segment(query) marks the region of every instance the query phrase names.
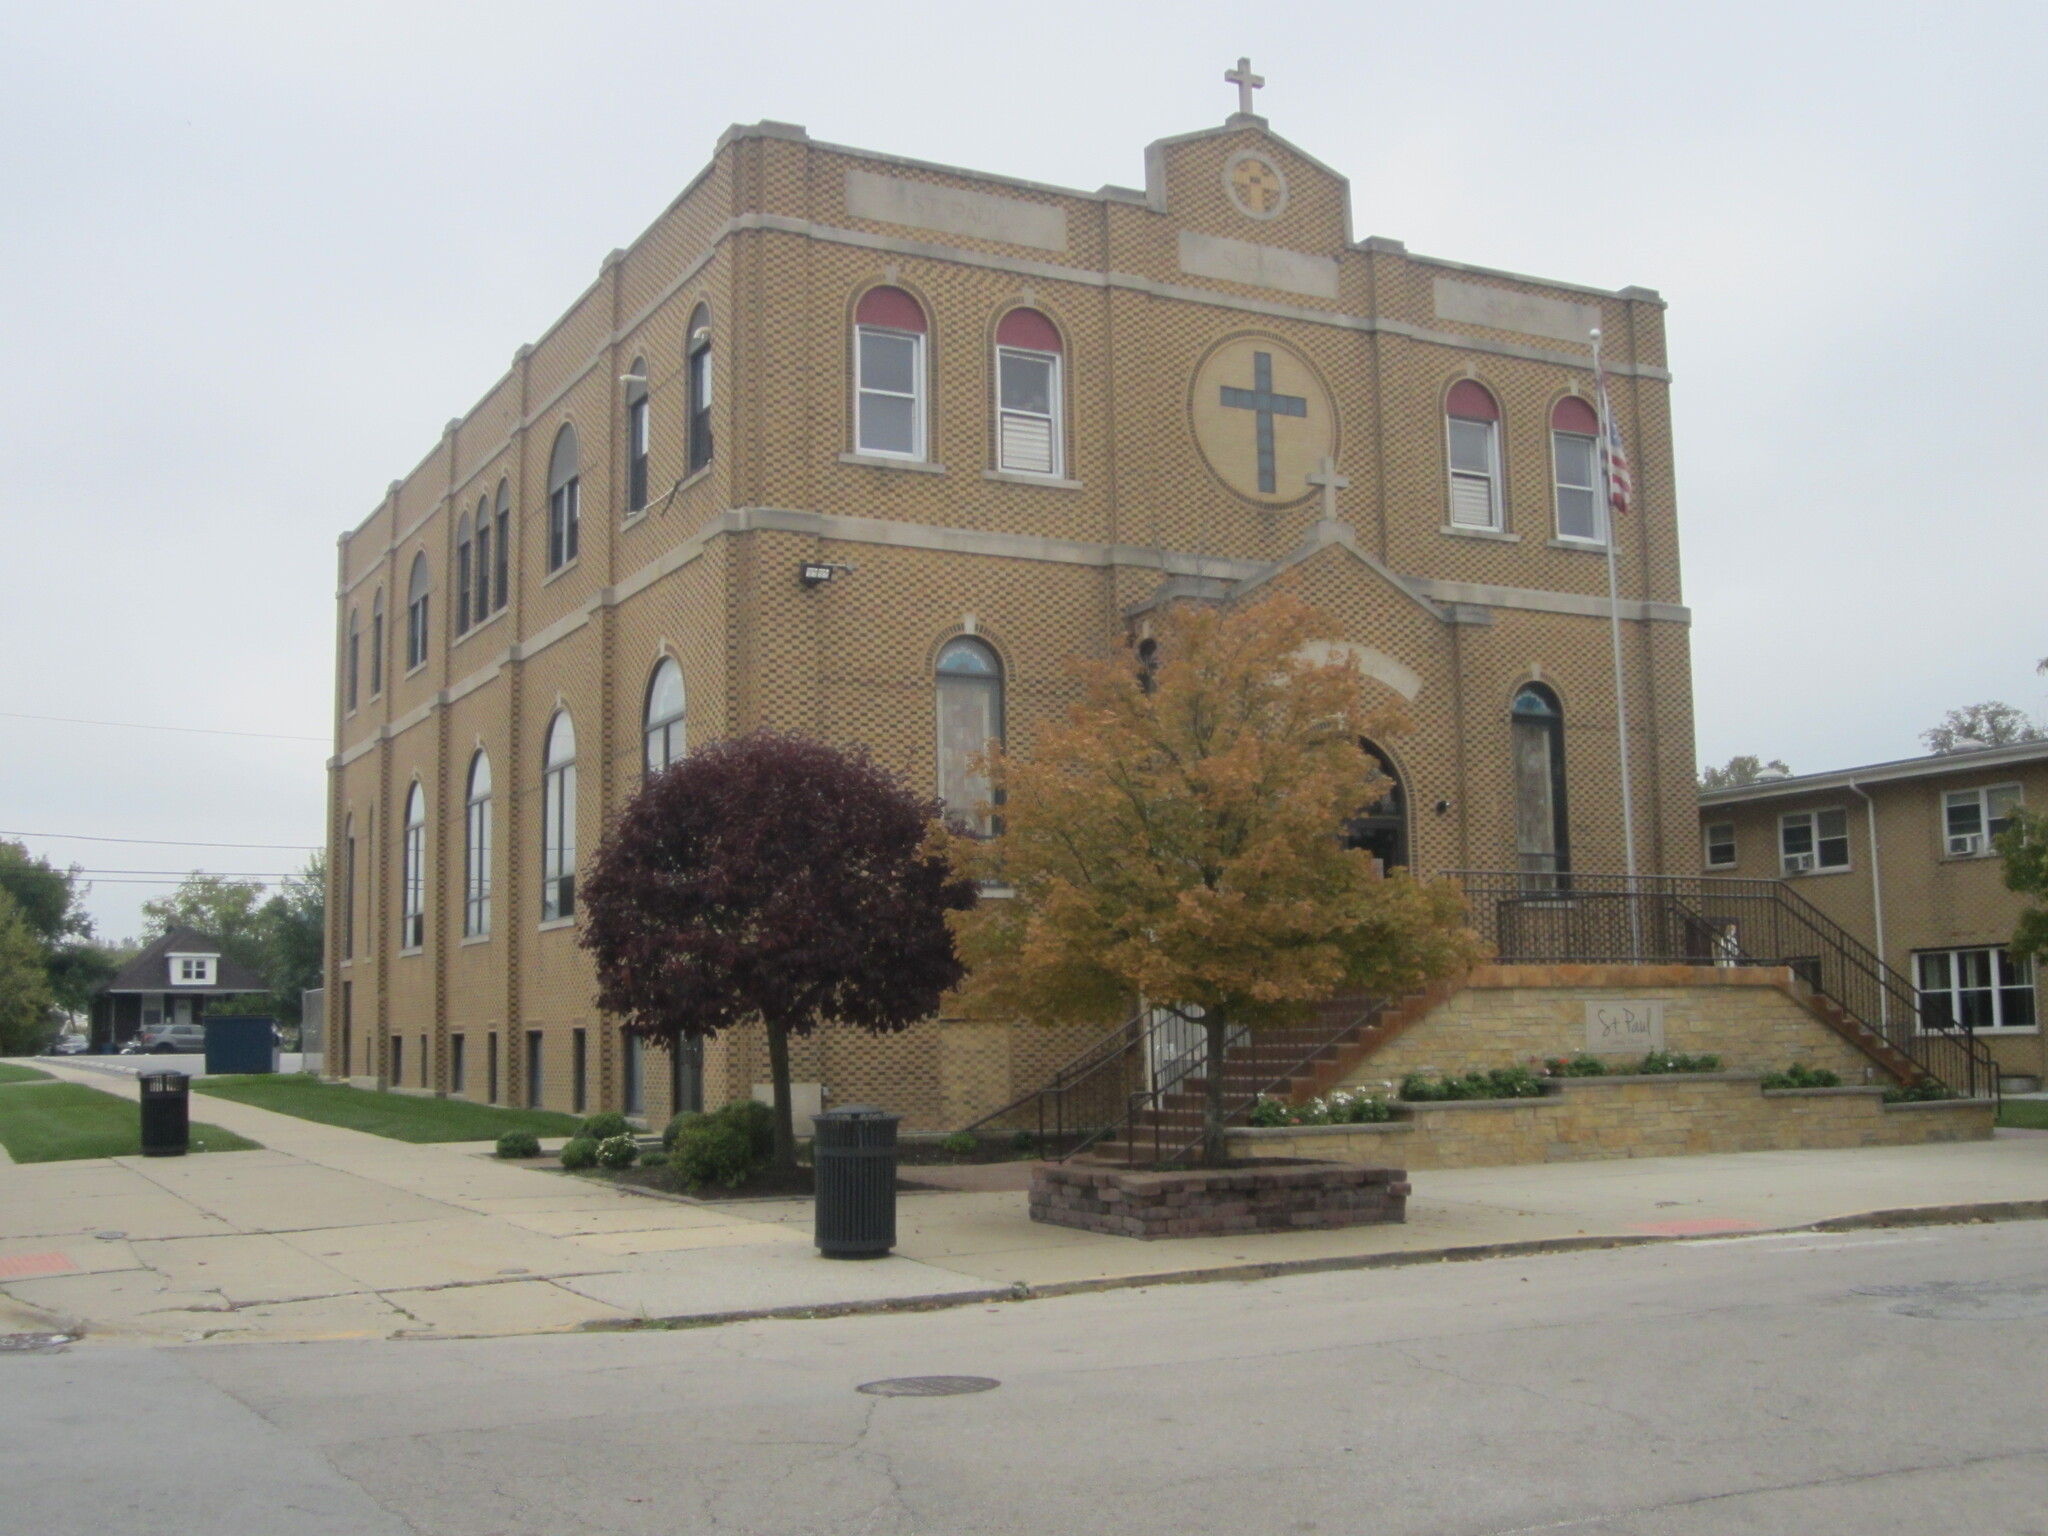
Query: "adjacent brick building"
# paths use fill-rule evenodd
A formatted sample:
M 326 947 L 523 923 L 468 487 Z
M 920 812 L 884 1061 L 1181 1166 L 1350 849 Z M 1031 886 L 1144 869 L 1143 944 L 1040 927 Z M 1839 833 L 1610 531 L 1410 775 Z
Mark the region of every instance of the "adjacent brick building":
M 777 122 L 729 130 L 707 166 L 634 244 L 605 258 L 596 281 L 339 545 L 329 1016 L 335 1071 L 387 1079 L 401 1037 L 406 1086 L 565 1109 L 627 1106 L 659 1119 L 678 1098 L 721 1102 L 766 1078 L 759 1040 L 720 1041 L 672 1075 L 665 1054 L 630 1051 L 592 1005 L 591 969 L 576 945 L 574 867 L 645 774 L 706 739 L 767 725 L 870 746 L 920 790 L 972 801 L 964 751 L 985 732 L 1020 748 L 1070 700 L 1064 663 L 1140 644 L 1151 608 L 1176 593 L 1231 599 L 1287 582 L 1338 617 L 1381 702 L 1401 704 L 1413 729 L 1374 746 L 1402 786 L 1366 829 L 1378 852 L 1419 868 L 1619 869 L 1623 861 L 1603 516 L 1592 483 L 1589 330 L 1600 326 L 1638 493 L 1617 545 L 1641 867 L 1690 869 L 1696 835 L 1688 631 L 1680 591 L 1662 303 L 1649 289 L 1603 291 L 1416 256 L 1392 238 L 1354 239 L 1346 181 L 1242 111 L 1222 127 L 1163 140 L 1145 151 L 1145 186 L 1081 192 L 830 145 Z M 911 1127 L 957 1126 L 1035 1083 L 1089 1035 L 1009 1023 L 936 1021 L 886 1043 L 827 1030 L 796 1053 L 797 1079 L 903 1110 Z
M 2006 949 L 2025 899 L 2006 889 L 1992 842 L 2010 806 L 2048 804 L 2048 742 L 2033 743 L 1909 759 L 1829 772 L 1772 778 L 1700 795 L 1704 869 L 1709 875 L 1787 879 L 1792 893 L 1812 903 L 1874 950 L 1953 1020 L 1971 1026 L 1990 1044 L 2010 1088 L 2036 1087 L 2047 1068 L 2040 1027 L 2041 1008 L 2035 966 Z

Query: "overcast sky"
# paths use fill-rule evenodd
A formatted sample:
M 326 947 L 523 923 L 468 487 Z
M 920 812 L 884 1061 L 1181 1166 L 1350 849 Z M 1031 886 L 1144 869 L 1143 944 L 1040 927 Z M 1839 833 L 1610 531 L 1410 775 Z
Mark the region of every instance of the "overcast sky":
M 1528 4 L 1198 3 L 873 4 L 201 3 L 69 1 L 0 15 L 0 209 L 0 466 L 6 558 L 0 616 L 0 831 L 100 871 L 90 904 L 106 935 L 134 933 L 155 871 L 293 869 L 301 852 L 72 841 L 51 834 L 307 846 L 322 836 L 335 544 L 592 278 L 683 187 L 730 122 L 796 121 L 821 139 L 1081 188 L 1141 184 L 1148 140 L 1219 123 L 1236 100 L 1220 73 L 1243 52 L 1270 82 L 1258 101 L 1277 131 L 1352 178 L 1356 234 L 1400 237 L 1416 252 L 1589 284 L 1655 286 L 1666 298 L 1701 760 L 1755 750 L 1809 771 L 1907 755 L 1947 707 L 1994 697 L 2047 714 L 2036 399 L 2048 346 L 2043 273 L 2048 7 L 2031 3 Z M 276 740 L 28 721 L 23 714 L 316 738 Z

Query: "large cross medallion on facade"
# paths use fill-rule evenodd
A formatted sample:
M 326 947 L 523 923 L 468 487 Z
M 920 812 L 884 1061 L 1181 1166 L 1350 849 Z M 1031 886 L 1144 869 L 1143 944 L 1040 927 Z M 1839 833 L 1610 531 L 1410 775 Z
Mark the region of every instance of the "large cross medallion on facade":
M 1260 493 L 1271 494 L 1278 490 L 1275 459 L 1274 422 L 1276 416 L 1307 417 L 1309 404 L 1304 396 L 1276 394 L 1273 390 L 1273 360 L 1270 352 L 1254 352 L 1254 386 L 1249 390 L 1230 385 L 1221 386 L 1221 404 L 1226 407 L 1255 412 L 1258 486 Z

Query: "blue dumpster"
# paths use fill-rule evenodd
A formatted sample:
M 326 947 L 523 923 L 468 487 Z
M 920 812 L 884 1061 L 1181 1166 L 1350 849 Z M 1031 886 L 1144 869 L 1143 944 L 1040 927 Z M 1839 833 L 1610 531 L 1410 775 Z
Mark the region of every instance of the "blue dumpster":
M 208 1075 L 277 1073 L 280 1066 L 280 1051 L 275 1019 L 267 1016 L 209 1016 L 204 1019 L 205 1037 L 205 1071 Z

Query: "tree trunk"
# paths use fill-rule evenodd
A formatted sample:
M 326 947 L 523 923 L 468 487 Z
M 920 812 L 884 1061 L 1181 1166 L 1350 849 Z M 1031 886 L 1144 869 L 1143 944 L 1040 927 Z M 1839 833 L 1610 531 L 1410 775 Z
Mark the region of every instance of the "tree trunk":
M 787 1026 L 778 1020 L 768 1019 L 766 1023 L 775 1122 L 772 1167 L 789 1171 L 796 1166 L 793 1129 Z
M 1211 1167 L 1221 1167 L 1228 1161 L 1224 1135 L 1224 1074 L 1228 1024 L 1220 1009 L 1211 1008 L 1204 1017 L 1206 1044 L 1206 1087 L 1204 1111 L 1203 1163 Z

